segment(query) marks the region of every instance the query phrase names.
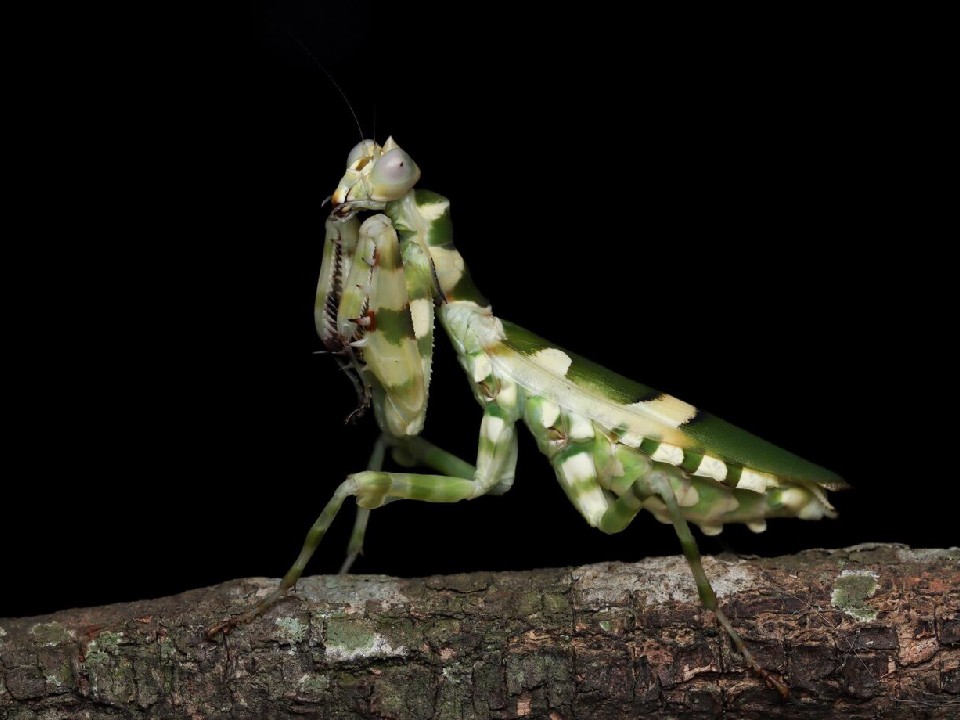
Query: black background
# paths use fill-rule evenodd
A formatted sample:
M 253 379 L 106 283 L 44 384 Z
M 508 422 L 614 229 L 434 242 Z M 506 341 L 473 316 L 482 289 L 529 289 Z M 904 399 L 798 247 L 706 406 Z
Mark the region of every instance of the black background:
M 16 144 L 23 157 L 13 209 L 26 224 L 9 237 L 11 302 L 5 475 L 0 540 L 5 551 L 0 615 L 18 615 L 167 594 L 236 577 L 283 574 L 321 507 L 346 474 L 363 467 L 376 432 L 372 418 L 345 427 L 355 396 L 313 334 L 312 304 L 323 239 L 323 198 L 332 192 L 359 133 L 350 111 L 318 63 L 340 83 L 366 136 L 392 134 L 423 168 L 421 184 L 451 198 L 457 244 L 498 313 L 606 366 L 694 403 L 842 474 L 856 489 L 833 496 L 841 517 L 833 522 L 773 521 L 762 536 L 734 526 L 701 548 L 766 554 L 881 540 L 929 547 L 955 544 L 946 495 L 954 460 L 927 403 L 938 387 L 924 360 L 939 353 L 924 329 L 934 308 L 932 271 L 914 195 L 925 122 L 896 43 L 871 33 L 865 18 L 622 17 L 588 11 L 526 18 L 506 6 L 466 14 L 307 2 L 253 2 L 242 12 L 239 35 L 182 17 L 158 31 L 146 18 L 84 39 L 54 59 L 54 80 L 31 86 Z M 672 530 L 643 514 L 622 534 L 608 537 L 588 527 L 563 496 L 547 464 L 524 435 L 515 488 L 506 496 L 446 507 L 399 502 L 374 513 L 359 571 L 402 575 L 570 565 L 678 552 Z M 474 457 L 479 413 L 444 338 L 439 335 L 426 437 L 470 460 Z M 336 523 L 308 572 L 334 572 L 343 558 L 350 521 Z

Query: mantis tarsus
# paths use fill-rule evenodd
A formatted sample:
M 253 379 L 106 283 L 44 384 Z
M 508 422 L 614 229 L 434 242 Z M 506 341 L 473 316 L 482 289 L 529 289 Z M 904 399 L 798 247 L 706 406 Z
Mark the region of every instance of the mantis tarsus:
M 297 581 L 346 498 L 355 497 L 359 508 L 343 569 L 347 571 L 362 547 L 370 510 L 399 499 L 449 503 L 508 491 L 513 483 L 517 452 L 517 421 L 523 421 L 554 468 L 562 489 L 589 524 L 607 533 L 620 532 L 644 509 L 675 528 L 704 606 L 711 610 L 749 666 L 786 697 L 787 685 L 758 665 L 718 604 L 689 527 L 692 522 L 708 535 L 720 532 L 724 524 L 741 523 L 760 533 L 769 517 L 819 518 L 836 515 L 824 492 L 847 486 L 840 477 L 708 414 L 683 401 L 613 373 L 494 315 L 490 303 L 479 293 L 453 240 L 449 201 L 434 193 L 414 188 L 421 175 L 415 161 L 390 138 L 383 146 L 365 139 L 349 153 L 346 172 L 332 196 L 315 309 L 317 330 L 328 351 L 335 354 L 357 389 L 361 409 L 371 404 L 381 431 L 366 470 L 347 476 L 314 524 L 297 559 L 276 590 L 248 612 L 210 630 L 219 632 L 264 612 Z M 473 466 L 420 437 L 427 411 L 436 315 L 450 340 L 483 412 L 476 462 Z M 382 471 L 387 450 L 401 466 L 425 466 L 437 474 Z M 361 224 L 359 213 L 370 214 Z

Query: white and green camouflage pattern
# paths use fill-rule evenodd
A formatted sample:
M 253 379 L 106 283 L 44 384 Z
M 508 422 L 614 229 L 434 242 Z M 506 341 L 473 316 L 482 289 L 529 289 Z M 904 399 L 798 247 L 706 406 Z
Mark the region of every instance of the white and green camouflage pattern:
M 354 496 L 360 509 L 345 569 L 360 551 L 369 511 L 398 498 L 450 503 L 510 489 L 517 460 L 517 423 L 525 424 L 554 469 L 563 491 L 589 524 L 611 534 L 621 531 L 644 509 L 676 529 L 705 606 L 713 610 L 750 666 L 784 694 L 787 688 L 755 662 L 717 603 L 687 523 L 696 523 L 705 534 L 718 534 L 726 524 L 740 523 L 759 533 L 771 517 L 823 518 L 836 515 L 824 492 L 847 487 L 840 477 L 679 400 L 603 368 L 497 316 L 474 285 L 464 259 L 454 245 L 449 202 L 437 194 L 412 188 L 420 174 L 415 162 L 390 139 L 382 147 L 366 140 L 351 151 L 345 175 L 332 197 L 315 311 L 319 335 L 355 379 L 363 404 L 371 400 L 382 434 L 367 470 L 348 476 L 316 522 L 300 555 L 279 589 L 249 615 L 262 611 L 296 581 L 345 498 Z M 483 410 L 475 465 L 468 464 L 419 438 L 426 414 L 431 371 L 435 311 Z M 382 458 L 387 447 L 402 464 L 428 466 L 439 474 L 382 472 Z M 357 212 L 375 213 L 360 223 Z

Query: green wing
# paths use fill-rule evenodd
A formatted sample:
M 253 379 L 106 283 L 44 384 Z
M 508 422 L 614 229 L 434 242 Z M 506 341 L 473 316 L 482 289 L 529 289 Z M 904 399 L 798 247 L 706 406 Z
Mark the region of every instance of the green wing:
M 848 487 L 847 483 L 835 473 L 795 455 L 725 421 L 647 386 L 624 377 L 580 356 L 565 350 L 512 323 L 504 321 L 505 347 L 518 355 L 533 359 L 545 351 L 565 355 L 569 360 L 566 369 L 540 366 L 540 371 L 552 374 L 557 380 L 576 387 L 579 391 L 608 405 L 613 404 L 620 406 L 620 410 L 642 415 L 646 424 L 659 422 L 663 430 L 658 437 L 681 446 L 688 456 L 707 453 L 720 459 L 737 475 L 744 466 L 790 480 L 815 484 L 832 490 Z

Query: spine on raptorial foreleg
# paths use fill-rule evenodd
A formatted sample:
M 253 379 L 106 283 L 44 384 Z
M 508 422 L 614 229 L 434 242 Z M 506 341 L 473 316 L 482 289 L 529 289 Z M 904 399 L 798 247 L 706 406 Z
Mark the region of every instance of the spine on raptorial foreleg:
M 326 231 L 320 272 L 317 287 L 314 312 L 316 332 L 329 352 L 343 352 L 347 343 L 356 338 L 356 326 L 347 328 L 350 336 L 344 336 L 338 320 L 344 304 L 354 306 L 357 317 L 366 303 L 366 295 L 355 285 L 351 286 L 349 282 L 359 237 L 360 222 L 355 218 L 339 222 L 330 217 L 325 224 Z

